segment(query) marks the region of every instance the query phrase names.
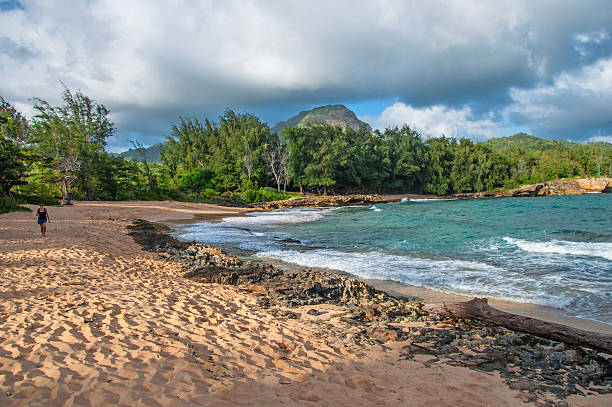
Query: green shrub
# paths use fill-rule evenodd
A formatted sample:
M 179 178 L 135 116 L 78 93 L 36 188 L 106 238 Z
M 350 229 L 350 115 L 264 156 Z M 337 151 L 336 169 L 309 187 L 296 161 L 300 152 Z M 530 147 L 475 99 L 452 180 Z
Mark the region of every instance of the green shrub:
M 220 196 L 220 192 L 215 190 L 211 188 L 207 188 L 200 192 L 200 197 L 203 198 L 207 198 L 216 197 Z
M 159 192 L 150 190 L 146 191 L 143 191 L 140 196 L 140 200 L 149 201 L 159 201 L 164 200 L 164 196 L 162 196 Z
M 255 189 L 249 188 L 241 190 L 242 200 L 248 203 L 273 201 L 282 200 L 288 199 L 295 196 L 299 196 L 300 195 L 286 193 L 282 192 L 278 192 L 275 188 L 269 187 L 261 187 L 263 188 Z
M 178 201 L 185 201 L 186 199 L 185 195 L 179 191 L 171 189 L 166 189 L 168 190 L 164 190 L 160 193 L 169 200 Z
M 293 196 L 283 192 L 279 192 L 275 189 L 271 187 L 264 187 L 259 189 L 258 194 L 259 192 L 259 198 L 258 202 L 264 202 L 271 201 L 284 200 Z
M 52 196 L 48 195 L 27 195 L 24 194 L 17 196 L 16 201 L 19 203 L 25 203 L 29 204 L 38 205 L 42 203 L 47 206 L 53 206 L 61 204 L 59 200 Z
M 198 192 L 206 189 L 210 189 L 214 188 L 214 181 L 213 183 L 214 176 L 214 172 L 204 169 L 197 169 L 181 176 L 178 182 L 178 186 L 180 190 L 187 192 Z
M 31 209 L 24 207 L 18 205 L 14 199 L 7 197 L 0 196 L 0 213 L 5 213 L 12 212 L 16 211 L 31 212 Z
M 259 197 L 258 191 L 253 189 L 246 189 L 242 191 L 242 196 L 243 200 L 250 203 L 251 202 L 257 202 Z

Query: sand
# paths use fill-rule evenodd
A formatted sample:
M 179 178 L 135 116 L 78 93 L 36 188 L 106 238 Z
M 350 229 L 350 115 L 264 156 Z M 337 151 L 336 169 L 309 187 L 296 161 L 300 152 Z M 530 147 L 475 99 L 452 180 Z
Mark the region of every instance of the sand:
M 357 345 L 350 337 L 353 329 L 340 319 L 348 312 L 344 308 L 328 305 L 291 310 L 300 316 L 296 319 L 278 317 L 256 305 L 253 295 L 239 287 L 197 283 L 183 278 L 180 267 L 159 259 L 157 254 L 145 252 L 125 233 L 131 219 L 177 220 L 203 214 L 224 216 L 246 211 L 200 204 L 157 202 L 78 202 L 72 207 L 49 207 L 48 237 L 42 238 L 33 213 L 0 214 L 0 406 L 118 406 L 294 406 L 502 406 L 523 405 L 518 392 L 508 388 L 498 374 L 438 364 L 428 367 L 425 360 L 401 360 L 401 343 Z M 612 405 L 611 396 L 570 397 L 571 405 Z M 309 308 L 318 308 L 319 315 L 308 315 Z

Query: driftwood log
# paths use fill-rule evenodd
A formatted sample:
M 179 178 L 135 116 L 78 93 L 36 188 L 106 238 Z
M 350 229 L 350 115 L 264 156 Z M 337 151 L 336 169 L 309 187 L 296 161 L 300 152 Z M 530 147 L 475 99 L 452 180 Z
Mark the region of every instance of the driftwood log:
M 612 355 L 612 335 L 582 330 L 559 324 L 544 321 L 501 311 L 490 306 L 486 298 L 475 298 L 471 301 L 424 305 L 424 310 L 438 314 L 444 317 L 457 318 L 467 318 L 480 320 L 504 327 L 512 330 L 526 333 L 568 344 L 591 348 Z

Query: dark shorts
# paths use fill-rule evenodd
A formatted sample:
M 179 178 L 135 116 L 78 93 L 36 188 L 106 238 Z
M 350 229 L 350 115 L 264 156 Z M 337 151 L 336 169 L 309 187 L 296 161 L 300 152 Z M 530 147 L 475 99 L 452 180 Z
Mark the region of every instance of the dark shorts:
M 47 222 L 47 219 L 38 219 L 38 224 L 42 224 Z

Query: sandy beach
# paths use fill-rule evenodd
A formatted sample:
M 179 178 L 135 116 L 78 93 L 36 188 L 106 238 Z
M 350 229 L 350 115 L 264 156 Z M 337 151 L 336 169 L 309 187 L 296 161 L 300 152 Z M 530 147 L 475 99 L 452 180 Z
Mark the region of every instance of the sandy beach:
M 199 283 L 182 277 L 186 270 L 178 263 L 166 262 L 159 254 L 146 252 L 127 235 L 127 228 L 136 217 L 152 221 L 176 221 L 205 216 L 230 216 L 253 210 L 200 204 L 171 202 L 77 202 L 73 207 L 49 207 L 48 237 L 42 238 L 33 213 L 0 214 L 0 406 L 312 406 L 489 406 L 552 405 L 550 400 L 535 399 L 526 392 L 509 386 L 497 371 L 488 372 L 442 363 L 431 364 L 432 355 L 419 355 L 409 360 L 403 357 L 405 342 L 359 343 L 352 339 L 360 328 L 346 322 L 347 308 L 330 304 L 293 308 L 289 314 L 259 307 L 252 293 L 239 286 Z M 568 397 L 563 403 L 578 406 L 612 405 L 612 394 Z

